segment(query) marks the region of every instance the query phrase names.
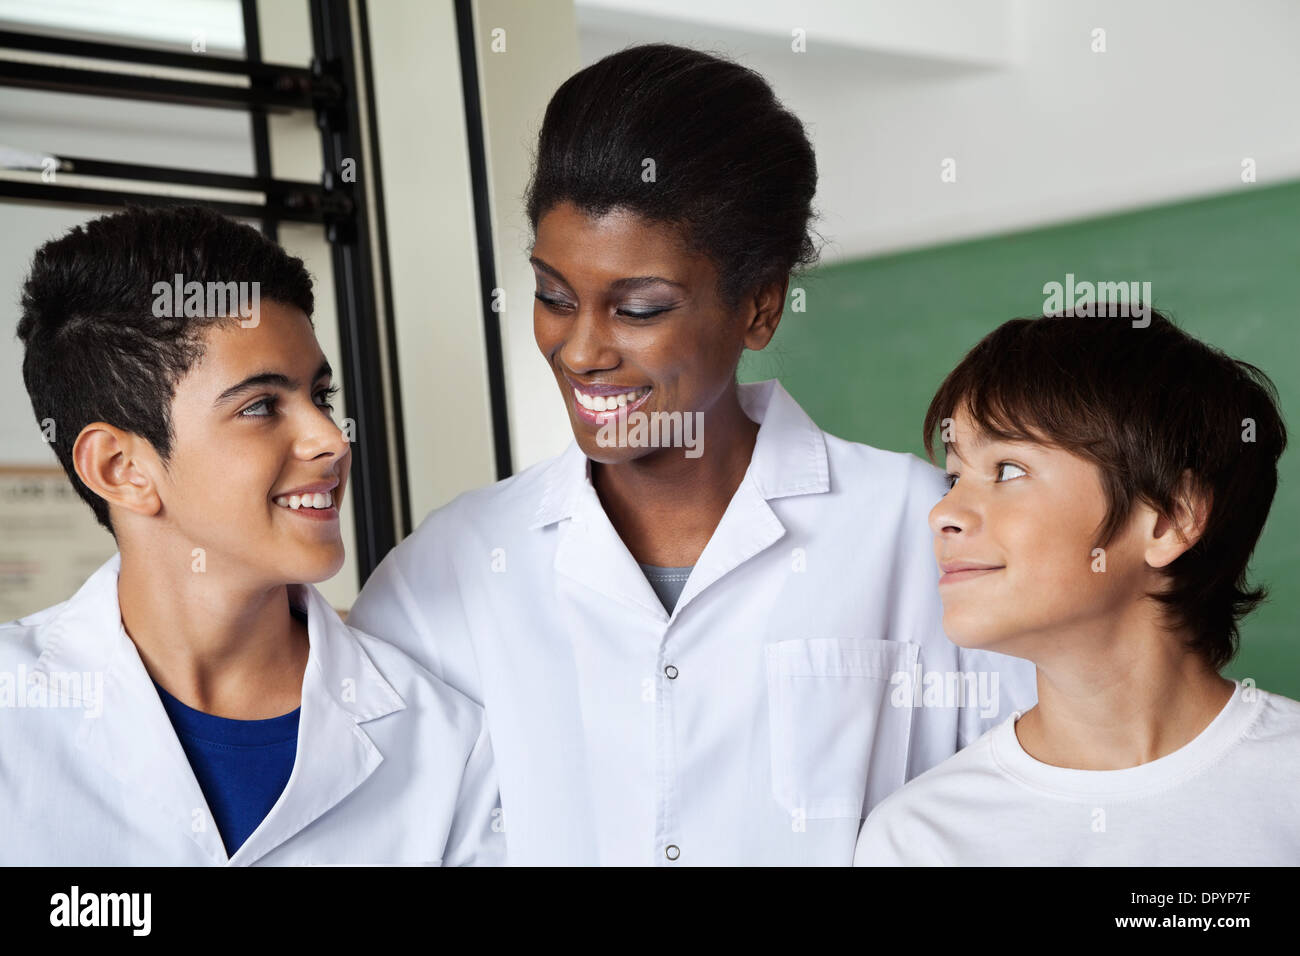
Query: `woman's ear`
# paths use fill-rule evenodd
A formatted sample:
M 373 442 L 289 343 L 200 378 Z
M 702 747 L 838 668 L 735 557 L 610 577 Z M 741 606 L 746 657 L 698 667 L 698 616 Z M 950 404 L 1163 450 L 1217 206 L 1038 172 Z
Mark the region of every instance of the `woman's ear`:
M 1173 508 L 1171 515 L 1157 515 L 1149 538 L 1146 545 L 1145 562 L 1152 567 L 1164 567 L 1171 563 L 1197 543 L 1204 534 L 1212 505 L 1211 493 L 1196 482 L 1190 471 L 1185 471 L 1179 488 L 1174 497 Z
M 745 348 L 755 351 L 765 348 L 774 335 L 781 319 L 789 282 L 788 275 L 783 281 L 766 283 L 758 288 L 751 299 L 746 302 L 747 311 L 744 344 Z
M 74 444 L 72 458 L 77 475 L 88 488 L 112 506 L 141 515 L 152 516 L 161 510 L 162 504 L 155 481 L 151 474 L 157 457 L 151 446 L 138 436 L 103 422 L 93 422 L 81 430 Z

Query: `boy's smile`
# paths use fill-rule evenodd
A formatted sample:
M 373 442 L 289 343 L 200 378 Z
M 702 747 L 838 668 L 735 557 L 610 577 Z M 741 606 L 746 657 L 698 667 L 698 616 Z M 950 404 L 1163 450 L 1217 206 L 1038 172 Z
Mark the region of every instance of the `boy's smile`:
M 334 490 L 341 483 L 337 478 L 273 494 L 272 499 L 278 506 L 317 520 L 337 520 L 338 512 L 334 499 Z
M 962 559 L 945 559 L 940 557 L 940 566 L 943 573 L 939 582 L 940 586 L 975 579 L 981 576 L 995 571 L 1002 570 L 1004 566 Z

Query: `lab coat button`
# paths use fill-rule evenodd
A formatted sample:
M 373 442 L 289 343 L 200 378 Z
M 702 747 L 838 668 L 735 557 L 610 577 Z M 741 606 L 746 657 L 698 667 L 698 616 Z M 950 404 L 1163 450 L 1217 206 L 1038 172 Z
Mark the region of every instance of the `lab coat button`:
M 665 667 L 664 672 L 669 679 L 676 679 L 678 675 L 678 669 L 674 666 L 670 664 Z
M 674 861 L 677 860 L 680 855 L 680 850 L 678 846 L 674 845 L 668 845 L 665 849 L 665 853 L 667 858 Z

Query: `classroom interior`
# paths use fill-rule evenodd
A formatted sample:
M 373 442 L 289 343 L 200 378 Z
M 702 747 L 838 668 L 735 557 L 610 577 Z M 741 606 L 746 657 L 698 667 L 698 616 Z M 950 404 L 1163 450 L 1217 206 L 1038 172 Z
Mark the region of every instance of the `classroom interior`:
M 440 504 L 557 454 L 571 441 L 566 413 L 533 340 L 529 231 L 522 204 L 536 132 L 551 92 L 574 71 L 632 43 L 675 42 L 725 54 L 759 71 L 806 126 L 817 152 L 820 265 L 795 279 L 776 341 L 742 362 L 742 381 L 777 377 L 824 430 L 848 439 L 923 456 L 921 418 L 938 381 L 982 335 L 1007 318 L 1040 314 L 1050 282 L 1143 282 L 1153 304 L 1195 335 L 1270 374 L 1289 424 L 1300 422 L 1300 318 L 1294 284 L 1300 272 L 1300 5 L 1288 1 L 936 0 L 777 2 L 642 0 L 0 0 L 0 320 L 15 328 L 20 288 L 34 248 L 68 228 L 142 197 L 200 199 L 265 228 L 309 266 L 317 285 L 316 333 L 342 373 L 342 405 L 358 422 L 359 489 L 343 514 L 349 562 L 321 591 L 345 611 L 378 558 Z M 60 600 L 114 549 L 69 488 L 29 409 L 16 336 L 0 337 L 0 619 L 17 617 Z M 1241 651 L 1226 676 L 1266 675 L 1269 690 L 1300 698 L 1295 624 L 1300 612 L 1300 489 L 1294 440 L 1251 572 L 1273 595 L 1243 626 Z

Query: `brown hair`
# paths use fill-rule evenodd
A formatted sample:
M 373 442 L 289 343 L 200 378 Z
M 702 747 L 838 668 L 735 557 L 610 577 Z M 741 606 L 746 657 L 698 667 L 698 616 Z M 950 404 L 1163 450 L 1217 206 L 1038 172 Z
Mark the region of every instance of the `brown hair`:
M 1287 442 L 1274 384 L 1259 368 L 1230 357 L 1183 332 L 1165 315 L 1151 308 L 1149 325 L 1137 327 L 1128 316 L 1104 316 L 1095 317 L 1067 315 L 1012 319 L 979 341 L 942 383 L 929 406 L 924 423 L 925 448 L 933 462 L 935 433 L 961 407 L 989 438 L 1047 443 L 1097 464 L 1109 507 L 1097 540 L 1102 546 L 1127 523 L 1135 503 L 1142 500 L 1167 517 L 1173 513 L 1186 474 L 1211 503 L 1207 523 L 1200 540 L 1163 570 L 1169 585 L 1154 597 L 1164 606 L 1170 626 L 1190 631 L 1190 649 L 1202 654 L 1217 672 L 1235 656 L 1239 639 L 1238 622 L 1267 596 L 1264 588 L 1247 589 L 1246 565 L 1263 528 L 1278 482 L 1277 464 Z

